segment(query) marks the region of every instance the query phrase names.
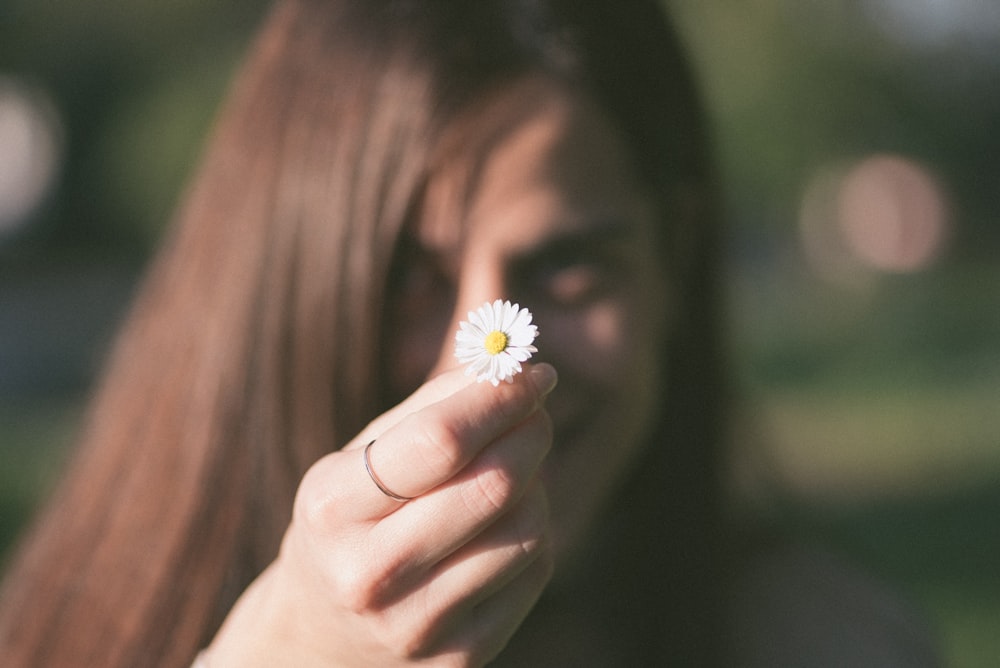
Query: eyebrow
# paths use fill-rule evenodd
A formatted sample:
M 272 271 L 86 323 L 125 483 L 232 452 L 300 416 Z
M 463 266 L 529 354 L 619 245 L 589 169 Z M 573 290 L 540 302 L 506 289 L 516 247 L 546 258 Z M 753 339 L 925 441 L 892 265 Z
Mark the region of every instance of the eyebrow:
M 606 217 L 579 227 L 557 231 L 537 244 L 513 255 L 510 260 L 513 265 L 520 266 L 528 264 L 540 258 L 551 257 L 564 257 L 591 250 L 628 241 L 636 235 L 638 225 L 627 219 L 615 217 Z
M 637 221 L 623 216 L 601 216 L 582 224 L 556 230 L 536 244 L 510 254 L 508 261 L 512 273 L 517 274 L 549 261 L 556 261 L 596 255 L 600 251 L 628 242 L 637 235 L 638 229 Z M 404 232 L 398 243 L 397 253 L 399 258 L 420 258 L 431 263 L 443 271 L 453 268 L 456 257 L 453 253 L 426 246 L 415 234 Z

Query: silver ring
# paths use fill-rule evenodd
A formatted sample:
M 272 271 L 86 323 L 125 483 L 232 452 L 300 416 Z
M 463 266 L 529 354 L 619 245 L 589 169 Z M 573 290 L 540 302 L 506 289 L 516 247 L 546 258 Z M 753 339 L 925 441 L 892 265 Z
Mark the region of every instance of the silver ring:
M 397 494 L 388 489 L 381 481 L 375 473 L 371 465 L 369 451 L 375 441 L 374 439 L 366 445 L 363 453 L 364 465 L 369 476 L 380 491 L 391 499 L 401 502 L 405 502 L 411 500 L 415 497 L 405 497 Z

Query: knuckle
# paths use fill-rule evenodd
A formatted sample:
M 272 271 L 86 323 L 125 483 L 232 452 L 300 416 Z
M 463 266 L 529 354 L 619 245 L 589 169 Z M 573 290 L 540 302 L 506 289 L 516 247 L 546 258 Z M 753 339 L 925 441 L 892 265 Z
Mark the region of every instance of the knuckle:
M 335 491 L 336 487 L 324 484 L 323 475 L 318 464 L 308 469 L 301 482 L 297 491 L 293 509 L 294 517 L 310 534 L 319 536 L 326 535 L 330 532 L 336 518 L 338 504 L 336 498 Z
M 485 520 L 496 516 L 509 508 L 519 486 L 518 480 L 503 467 L 488 467 L 473 478 L 473 484 L 465 488 L 463 499 L 469 511 L 478 519 Z
M 370 614 L 376 610 L 382 589 L 381 581 L 378 577 L 374 577 L 371 571 L 362 566 L 355 564 L 355 567 L 346 567 L 338 569 L 336 576 L 336 587 L 341 604 L 348 611 L 358 615 Z
M 437 473 L 453 471 L 461 463 L 462 439 L 456 428 L 446 421 L 442 420 L 426 420 L 420 423 L 418 444 L 420 456 L 428 470 Z
M 398 654 L 400 658 L 409 661 L 418 661 L 427 657 L 427 642 L 423 635 L 419 633 L 411 633 L 404 636 L 397 641 Z
M 427 624 L 416 624 L 399 619 L 397 615 L 382 615 L 375 619 L 376 633 L 385 647 L 398 659 L 405 662 L 423 661 L 431 657 L 431 631 Z
M 536 391 L 531 388 L 531 383 L 516 383 L 512 384 L 502 383 L 500 388 L 488 388 L 487 393 L 489 404 L 489 411 L 498 417 L 503 422 L 514 422 L 521 419 L 538 404 L 539 398 Z
M 338 599 L 343 607 L 353 613 L 364 616 L 381 615 L 388 609 L 387 605 L 399 583 L 399 572 L 402 565 L 402 559 L 395 556 L 382 560 L 368 550 L 354 546 L 331 555 L 338 565 L 333 577 Z
M 433 664 L 437 668 L 470 668 L 481 665 L 485 662 L 478 661 L 469 655 L 464 653 L 451 653 L 437 658 Z

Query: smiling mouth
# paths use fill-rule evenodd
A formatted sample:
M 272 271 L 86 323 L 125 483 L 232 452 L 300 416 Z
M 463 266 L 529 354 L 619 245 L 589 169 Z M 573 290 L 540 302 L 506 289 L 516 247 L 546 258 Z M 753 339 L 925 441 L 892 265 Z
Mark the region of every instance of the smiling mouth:
M 578 407 L 568 404 L 555 405 L 550 412 L 553 424 L 553 439 L 552 452 L 558 455 L 575 450 L 588 433 L 593 431 L 593 425 L 597 411 L 588 408 L 585 404 L 573 404 Z

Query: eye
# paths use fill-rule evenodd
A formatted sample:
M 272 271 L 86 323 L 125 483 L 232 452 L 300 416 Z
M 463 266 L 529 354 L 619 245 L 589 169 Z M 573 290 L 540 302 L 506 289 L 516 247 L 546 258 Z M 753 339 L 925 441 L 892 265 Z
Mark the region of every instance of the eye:
M 621 264 L 610 249 L 590 249 L 578 248 L 545 255 L 526 263 L 520 268 L 516 281 L 521 293 L 531 297 L 533 303 L 540 303 L 559 308 L 581 308 L 612 294 L 621 280 L 622 270 Z
M 542 277 L 542 290 L 550 302 L 566 306 L 579 306 L 593 301 L 606 293 L 613 274 L 608 267 L 596 262 L 582 261 L 553 268 Z

